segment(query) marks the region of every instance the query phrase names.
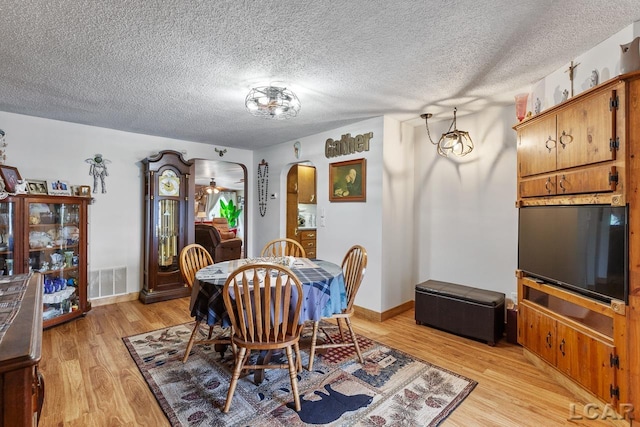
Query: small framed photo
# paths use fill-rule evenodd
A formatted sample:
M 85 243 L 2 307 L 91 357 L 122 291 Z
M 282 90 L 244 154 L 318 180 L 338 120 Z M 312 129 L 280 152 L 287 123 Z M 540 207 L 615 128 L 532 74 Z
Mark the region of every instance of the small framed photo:
M 0 177 L 4 182 L 6 192 L 11 193 L 15 193 L 18 182 L 22 180 L 17 168 L 9 166 L 4 165 L 0 165 Z
M 46 181 L 42 180 L 28 180 L 28 185 L 27 187 L 29 194 L 36 194 L 34 195 L 43 194 L 45 195 L 48 194 L 47 189 L 47 185 Z
M 47 181 L 47 190 L 48 194 L 53 195 L 72 195 L 72 188 L 67 181 L 54 180 L 56 181 Z
M 366 202 L 366 158 L 334 163 L 329 164 L 329 202 Z
M 91 191 L 90 186 L 81 185 L 79 189 L 79 196 L 84 197 L 90 197 L 90 195 Z

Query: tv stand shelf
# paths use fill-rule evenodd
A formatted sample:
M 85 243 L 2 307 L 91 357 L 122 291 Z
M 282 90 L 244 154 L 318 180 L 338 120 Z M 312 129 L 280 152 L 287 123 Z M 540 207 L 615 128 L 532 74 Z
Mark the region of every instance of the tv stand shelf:
M 579 384 L 589 392 L 608 403 L 615 404 L 619 398 L 620 387 L 618 378 L 621 364 L 625 363 L 618 351 L 618 346 L 624 347 L 624 335 L 619 326 L 624 324 L 624 315 L 620 315 L 609 305 L 569 291 L 552 284 L 537 281 L 519 272 L 519 295 L 521 296 L 518 313 L 518 339 L 522 345 L 560 372 Z
M 614 300 L 610 305 L 591 299 L 549 283 L 542 282 L 526 276 L 521 279 L 520 293 L 523 301 L 530 302 L 553 312 L 602 335 L 609 338 L 613 338 L 613 319 L 616 313 L 624 315 L 624 302 Z M 620 307 L 622 307 L 622 312 L 620 313 Z

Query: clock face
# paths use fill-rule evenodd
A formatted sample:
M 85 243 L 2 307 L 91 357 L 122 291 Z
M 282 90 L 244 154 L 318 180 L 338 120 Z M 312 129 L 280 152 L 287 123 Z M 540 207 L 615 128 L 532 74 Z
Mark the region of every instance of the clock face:
M 180 191 L 180 178 L 171 170 L 167 170 L 162 173 L 159 177 L 159 196 L 178 196 Z

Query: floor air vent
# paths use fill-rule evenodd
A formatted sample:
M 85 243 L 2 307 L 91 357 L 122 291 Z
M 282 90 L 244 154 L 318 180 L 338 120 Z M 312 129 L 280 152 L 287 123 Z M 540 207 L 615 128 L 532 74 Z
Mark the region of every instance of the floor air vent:
M 89 298 L 96 298 L 121 294 L 126 293 L 126 267 L 113 267 L 89 272 L 89 282 L 88 286 Z

